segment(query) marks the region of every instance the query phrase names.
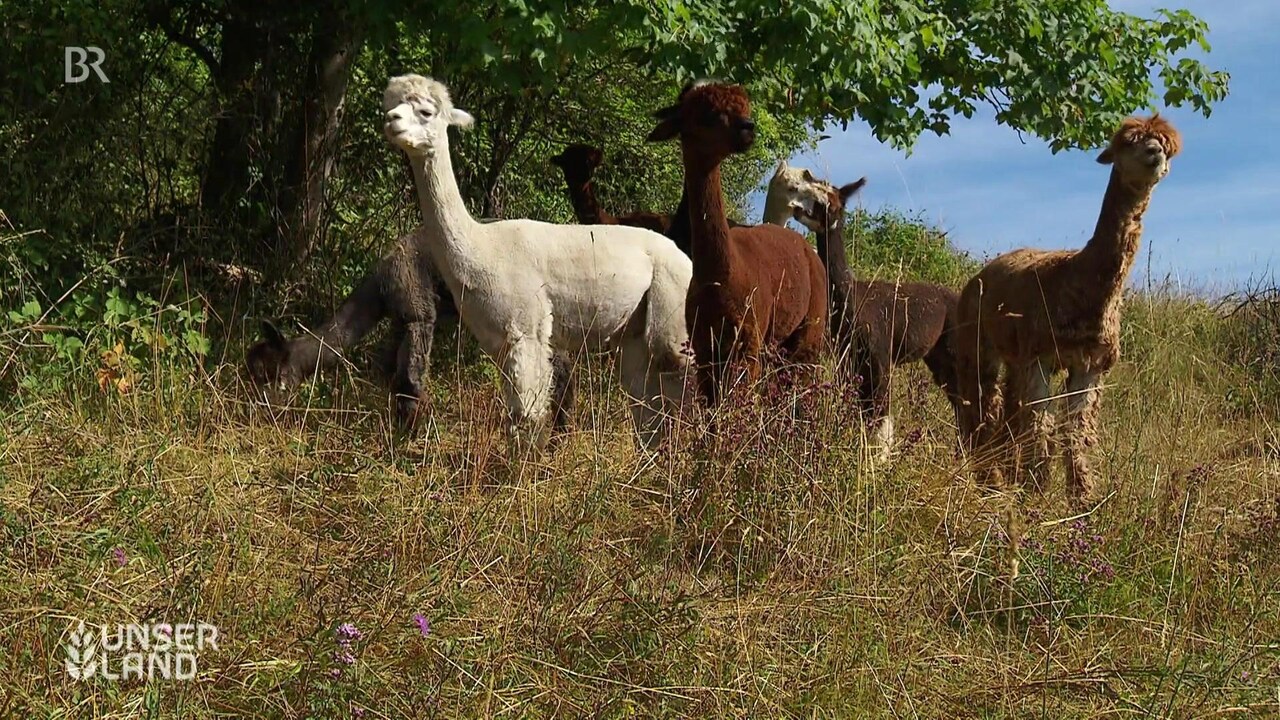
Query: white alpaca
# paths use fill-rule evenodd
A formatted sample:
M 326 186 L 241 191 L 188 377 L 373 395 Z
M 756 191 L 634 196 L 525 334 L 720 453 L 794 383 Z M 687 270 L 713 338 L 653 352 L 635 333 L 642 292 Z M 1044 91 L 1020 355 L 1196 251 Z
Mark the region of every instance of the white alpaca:
M 769 182 L 763 215 L 763 222 L 783 226 L 793 217 L 793 211 L 799 209 L 812 215 L 813 203 L 825 204 L 834 188 L 828 182 L 817 179 L 809 169 L 789 166 L 787 159 L 782 159 Z
M 646 229 L 617 225 L 561 225 L 525 220 L 478 223 L 465 208 L 452 168 L 447 133 L 448 125 L 470 127 L 474 118 L 453 106 L 445 85 L 419 74 L 392 77 L 384 94 L 385 132 L 389 142 L 407 154 L 412 166 L 432 259 L 455 299 L 461 319 L 503 371 L 504 391 L 515 440 L 540 446 L 551 397 L 553 349 L 573 352 L 619 349 L 623 386 L 634 400 L 632 413 L 643 442 L 648 446 L 663 437 L 663 412 L 680 401 L 690 360 L 683 352 L 687 337 L 683 307 L 692 272 L 691 262 L 668 238 Z

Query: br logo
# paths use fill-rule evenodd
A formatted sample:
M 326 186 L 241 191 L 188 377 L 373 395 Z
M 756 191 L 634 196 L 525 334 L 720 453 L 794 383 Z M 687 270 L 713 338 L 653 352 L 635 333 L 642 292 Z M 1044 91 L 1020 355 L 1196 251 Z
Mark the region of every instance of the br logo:
M 68 84 L 80 83 L 90 78 L 90 71 L 96 74 L 99 80 L 105 84 L 110 82 L 101 65 L 105 60 L 105 53 L 101 48 L 94 46 L 81 47 L 77 46 L 65 46 L 64 51 L 65 66 L 64 71 L 64 82 Z M 94 59 L 90 62 L 91 55 Z

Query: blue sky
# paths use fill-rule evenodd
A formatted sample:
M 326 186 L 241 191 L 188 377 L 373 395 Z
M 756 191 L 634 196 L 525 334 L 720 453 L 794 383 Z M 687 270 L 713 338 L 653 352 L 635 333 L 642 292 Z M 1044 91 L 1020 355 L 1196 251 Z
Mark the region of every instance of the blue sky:
M 1143 0 L 1111 0 L 1112 8 L 1149 17 L 1156 7 L 1187 8 L 1210 24 L 1209 66 L 1232 73 L 1229 97 L 1206 119 L 1188 109 L 1163 110 L 1183 134 L 1184 152 L 1174 160 L 1169 177 L 1158 187 L 1146 217 L 1142 253 L 1135 265 L 1133 283 L 1146 283 L 1148 261 L 1153 281 L 1170 280 L 1192 291 L 1225 292 L 1272 273 L 1280 275 L 1280 134 L 1275 130 L 1280 109 L 1280 77 L 1274 33 L 1280 26 L 1280 0 L 1175 0 L 1159 3 Z M 970 119 L 956 118 L 949 136 L 922 135 L 910 156 L 877 142 L 861 120 L 827 132 L 833 136 L 791 160 L 838 184 L 866 175 L 870 181 L 860 196 L 863 206 L 873 210 L 886 205 L 915 213 L 947 230 L 954 244 L 982 259 L 1021 246 L 1068 248 L 1083 245 L 1094 226 L 1109 170 L 1095 162 L 1096 152 L 1068 151 L 1053 155 L 1044 142 L 997 124 L 989 111 Z M 755 217 L 763 210 L 763 194 L 751 197 Z

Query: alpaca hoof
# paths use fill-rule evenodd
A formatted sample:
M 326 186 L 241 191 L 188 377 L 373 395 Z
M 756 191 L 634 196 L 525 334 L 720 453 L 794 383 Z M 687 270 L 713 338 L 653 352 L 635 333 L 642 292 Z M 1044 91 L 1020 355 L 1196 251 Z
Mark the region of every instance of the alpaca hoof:
M 412 395 L 400 394 L 395 397 L 395 414 L 397 425 L 404 432 L 412 432 L 416 431 L 426 413 L 425 404 L 420 401 L 418 397 Z

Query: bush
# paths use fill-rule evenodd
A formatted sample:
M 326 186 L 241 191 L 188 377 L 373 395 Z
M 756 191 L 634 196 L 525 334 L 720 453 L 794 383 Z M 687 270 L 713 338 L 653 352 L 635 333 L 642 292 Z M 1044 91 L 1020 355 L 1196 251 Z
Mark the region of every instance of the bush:
M 918 215 L 913 217 L 893 209 L 882 209 L 875 212 L 859 210 L 850 213 L 846 225 L 853 230 L 845 234 L 851 263 L 860 276 L 887 279 L 897 278 L 933 282 L 960 287 L 982 266 L 967 254 L 957 249 L 947 240 L 945 232 L 930 224 Z

